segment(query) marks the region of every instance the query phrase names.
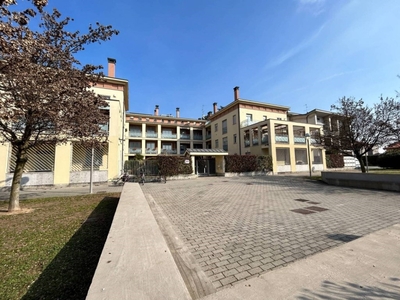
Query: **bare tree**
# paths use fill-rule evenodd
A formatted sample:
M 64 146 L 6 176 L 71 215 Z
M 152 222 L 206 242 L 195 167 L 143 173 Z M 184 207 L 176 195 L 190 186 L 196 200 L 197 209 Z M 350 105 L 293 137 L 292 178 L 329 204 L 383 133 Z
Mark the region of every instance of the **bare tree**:
M 19 210 L 19 192 L 21 179 L 24 167 L 28 159 L 27 149 L 45 143 L 64 143 L 70 140 L 78 140 L 92 144 L 105 140 L 106 136 L 100 129 L 100 125 L 108 122 L 108 117 L 101 112 L 100 108 L 108 106 L 107 102 L 102 99 L 92 91 L 92 87 L 102 78 L 101 66 L 83 65 L 75 58 L 75 54 L 83 50 L 86 45 L 108 40 L 118 32 L 111 27 L 98 24 L 90 26 L 87 33 L 69 32 L 66 28 L 73 19 L 61 17 L 61 13 L 54 9 L 50 14 L 44 10 L 48 0 L 32 0 L 32 8 L 17 12 L 16 0 L 2 0 L 0 6 L 0 142 L 9 142 L 16 152 L 16 162 L 10 195 L 9 211 Z M 40 26 L 29 26 L 35 21 Z
M 375 104 L 372 108 L 367 106 L 363 100 L 358 100 L 344 97 L 339 100 L 337 105 L 332 105 L 331 109 L 333 113 L 331 116 L 331 122 L 324 127 L 324 134 L 321 138 L 323 144 L 327 150 L 333 153 L 339 153 L 347 155 L 354 154 L 360 164 L 361 170 L 365 174 L 365 166 L 362 157 L 373 148 L 385 145 L 393 141 L 397 141 L 399 136 L 400 106 L 400 102 L 393 98 L 380 98 L 380 102 Z

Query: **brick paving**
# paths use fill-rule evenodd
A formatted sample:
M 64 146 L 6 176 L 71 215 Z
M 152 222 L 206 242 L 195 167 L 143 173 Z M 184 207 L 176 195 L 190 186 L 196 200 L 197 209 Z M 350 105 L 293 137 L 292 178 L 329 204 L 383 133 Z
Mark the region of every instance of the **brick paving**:
M 229 286 L 305 257 L 355 239 L 359 237 L 400 222 L 400 193 L 365 190 L 336 187 L 291 176 L 266 176 L 264 177 L 214 177 L 175 181 L 170 181 L 165 184 L 146 184 L 142 188 L 145 195 L 151 195 L 175 227 L 177 233 L 186 244 L 202 269 L 217 289 Z

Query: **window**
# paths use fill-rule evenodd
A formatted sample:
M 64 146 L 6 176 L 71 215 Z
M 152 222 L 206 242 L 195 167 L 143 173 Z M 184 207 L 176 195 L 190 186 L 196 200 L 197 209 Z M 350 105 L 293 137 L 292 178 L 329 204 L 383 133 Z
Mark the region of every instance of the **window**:
M 237 142 L 237 134 L 234 134 L 233 137 L 233 143 L 236 144 Z
M 219 147 L 219 141 L 217 140 L 215 140 L 215 148 L 218 149 Z
M 226 134 L 227 132 L 227 120 L 226 119 L 222 121 L 222 134 Z
M 215 128 L 215 132 L 219 131 L 218 130 L 218 124 L 217 122 L 214 126 Z
M 223 140 L 223 149 L 226 151 L 228 151 L 228 141 L 227 137 L 224 137 Z
M 253 114 L 246 114 L 246 119 L 249 123 L 250 122 L 253 120 L 252 115 Z
M 236 116 L 237 115 L 233 115 L 232 120 L 233 125 L 235 125 L 237 121 Z

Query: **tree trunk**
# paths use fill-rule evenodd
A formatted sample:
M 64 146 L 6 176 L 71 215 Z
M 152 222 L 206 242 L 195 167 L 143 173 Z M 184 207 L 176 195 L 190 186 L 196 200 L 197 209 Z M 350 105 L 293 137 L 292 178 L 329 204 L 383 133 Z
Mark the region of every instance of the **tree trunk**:
M 25 165 L 27 161 L 27 155 L 26 150 L 19 150 L 19 153 L 17 153 L 16 165 L 15 168 L 12 183 L 9 201 L 9 205 L 8 210 L 9 212 L 21 210 L 19 203 L 19 194 L 22 176 Z
M 362 157 L 363 156 L 356 155 L 356 157 L 360 164 L 361 171 L 362 173 L 366 173 L 365 165 L 363 160 Z

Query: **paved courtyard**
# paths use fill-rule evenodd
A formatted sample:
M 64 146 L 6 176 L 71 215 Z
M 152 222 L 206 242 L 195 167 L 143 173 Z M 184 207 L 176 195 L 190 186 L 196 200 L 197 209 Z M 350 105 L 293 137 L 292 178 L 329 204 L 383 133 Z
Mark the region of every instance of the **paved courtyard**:
M 341 244 L 400 222 L 400 193 L 335 187 L 292 176 L 266 176 L 264 177 L 209 177 L 189 180 L 169 181 L 165 184 L 157 183 L 146 184 L 142 188 L 147 198 L 151 196 L 161 208 L 202 269 L 212 282 L 215 288 L 219 289 L 229 286 L 305 257 Z

